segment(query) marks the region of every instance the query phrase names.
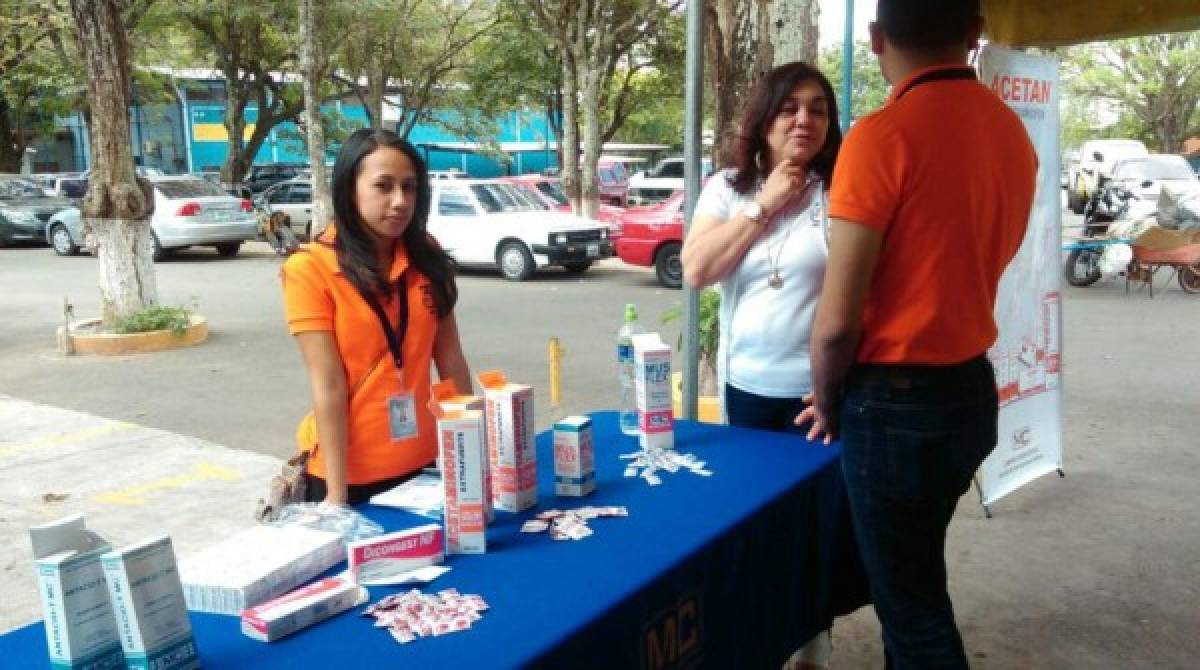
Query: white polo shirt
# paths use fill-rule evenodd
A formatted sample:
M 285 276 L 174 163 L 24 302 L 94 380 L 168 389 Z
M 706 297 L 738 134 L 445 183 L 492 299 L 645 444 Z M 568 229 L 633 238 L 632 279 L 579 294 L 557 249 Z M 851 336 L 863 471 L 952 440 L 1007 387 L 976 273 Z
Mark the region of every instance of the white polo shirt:
M 821 292 L 828 252 L 825 184 L 815 177 L 805 193 L 771 217 L 768 232 L 754 241 L 735 270 L 716 285 L 721 295 L 720 344 L 717 362 L 719 380 L 747 392 L 767 397 L 799 397 L 812 391 L 809 343 L 818 299 Z M 752 200 L 757 191 L 741 196 L 728 183 L 734 172 L 728 169 L 710 179 L 697 201 L 696 213 L 712 216 L 724 225 Z M 771 288 L 768 283 L 774 258 L 783 284 L 780 288 Z

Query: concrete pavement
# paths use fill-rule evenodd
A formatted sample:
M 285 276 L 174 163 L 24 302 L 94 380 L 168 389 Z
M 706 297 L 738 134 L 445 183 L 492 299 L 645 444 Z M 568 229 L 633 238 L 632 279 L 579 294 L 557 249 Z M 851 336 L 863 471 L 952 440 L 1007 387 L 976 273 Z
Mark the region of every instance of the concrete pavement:
M 0 546 L 8 547 L 0 564 L 0 632 L 42 618 L 27 528 L 76 513 L 85 513 L 87 525 L 118 548 L 163 533 L 171 535 L 177 555 L 188 555 L 254 523 L 252 513 L 271 476 L 279 470 L 279 458 L 224 447 L 194 438 L 0 395 L 0 482 Z

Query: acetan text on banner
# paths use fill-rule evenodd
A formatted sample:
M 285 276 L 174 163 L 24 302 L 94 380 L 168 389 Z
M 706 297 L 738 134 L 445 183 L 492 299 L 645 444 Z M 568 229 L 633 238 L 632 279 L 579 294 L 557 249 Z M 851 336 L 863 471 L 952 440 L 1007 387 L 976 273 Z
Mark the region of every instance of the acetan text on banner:
M 988 355 L 994 367 L 1000 404 L 998 445 L 981 467 L 983 502 L 987 505 L 1040 476 L 1062 467 L 1061 355 L 1061 207 L 1059 191 L 1059 68 L 1055 58 L 1032 55 L 989 45 L 982 50 L 980 60 L 981 79 L 1020 116 L 1037 151 L 1039 162 L 1037 189 L 1025 239 L 1019 251 L 1001 279 L 995 313 L 1000 335 Z

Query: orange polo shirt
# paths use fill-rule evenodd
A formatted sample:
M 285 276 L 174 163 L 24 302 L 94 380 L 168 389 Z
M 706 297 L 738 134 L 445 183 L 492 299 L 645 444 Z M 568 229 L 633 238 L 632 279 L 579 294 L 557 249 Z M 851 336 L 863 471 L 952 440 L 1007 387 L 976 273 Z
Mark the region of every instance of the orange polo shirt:
M 830 216 L 883 232 L 882 248 L 865 303 L 859 363 L 954 364 L 984 353 L 995 341 L 994 305 L 1000 276 L 1019 248 L 1026 229 L 1035 190 L 1037 156 L 1021 120 L 995 94 L 975 79 L 953 79 L 924 82 L 903 92 L 919 75 L 949 67 L 941 66 L 918 72 L 896 87 L 884 107 L 856 122 L 842 145 L 831 183 Z
M 340 270 L 332 243 L 335 232 L 330 229 L 289 257 L 282 270 L 285 310 L 290 334 L 317 331 L 332 332 L 344 365 L 348 390 L 357 389 L 350 398 L 347 453 L 347 483 L 365 484 L 414 472 L 435 459 L 437 446 L 435 422 L 427 408 L 430 392 L 433 347 L 439 323 L 429 292 L 429 279 L 414 270 L 405 275 L 410 314 L 402 345 L 404 368 L 402 375 L 396 370 L 383 329 L 376 315 Z M 402 393 L 413 394 L 418 420 L 418 434 L 414 437 L 392 442 L 388 419 L 388 397 Z M 311 411 L 300 423 L 296 437 L 301 451 L 317 447 L 316 418 Z M 397 246 L 388 277 L 397 281 L 409 266 L 409 259 L 402 241 Z M 318 448 L 309 463 L 308 472 L 320 477 L 326 476 L 323 452 Z M 399 300 L 395 296 L 382 304 L 395 328 L 399 323 Z

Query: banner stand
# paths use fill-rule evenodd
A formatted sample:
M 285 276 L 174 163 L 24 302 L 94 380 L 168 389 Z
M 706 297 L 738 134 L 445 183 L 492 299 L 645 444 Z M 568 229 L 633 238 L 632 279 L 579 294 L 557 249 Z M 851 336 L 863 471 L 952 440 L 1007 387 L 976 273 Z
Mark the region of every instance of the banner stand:
M 973 483 L 979 499 L 979 504 L 983 511 L 986 519 L 992 519 L 993 515 L 988 504 L 984 503 L 984 495 L 982 486 L 979 477 L 978 471 L 973 477 Z M 1065 478 L 1065 471 L 1060 467 L 1055 469 L 1060 478 Z

